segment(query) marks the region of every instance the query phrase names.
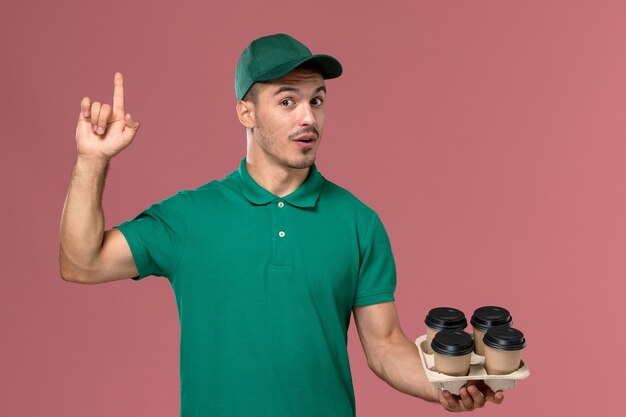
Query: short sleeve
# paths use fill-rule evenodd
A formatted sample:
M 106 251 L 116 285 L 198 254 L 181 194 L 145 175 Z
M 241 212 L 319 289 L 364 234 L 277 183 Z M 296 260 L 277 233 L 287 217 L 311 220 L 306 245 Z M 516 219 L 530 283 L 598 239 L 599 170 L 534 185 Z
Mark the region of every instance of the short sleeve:
M 179 191 L 178 193 L 149 207 L 133 219 L 115 226 L 125 237 L 130 247 L 139 275 L 131 279 L 138 280 L 151 275 L 167 277 L 171 280 L 182 254 L 187 232 L 188 212 L 188 197 L 184 191 Z
M 396 286 L 396 269 L 392 251 L 389 239 L 385 229 L 378 216 L 374 214 L 370 224 L 364 234 L 365 238 L 360 243 L 360 262 L 356 295 L 354 305 L 361 306 L 390 301 L 394 301 L 394 293 Z

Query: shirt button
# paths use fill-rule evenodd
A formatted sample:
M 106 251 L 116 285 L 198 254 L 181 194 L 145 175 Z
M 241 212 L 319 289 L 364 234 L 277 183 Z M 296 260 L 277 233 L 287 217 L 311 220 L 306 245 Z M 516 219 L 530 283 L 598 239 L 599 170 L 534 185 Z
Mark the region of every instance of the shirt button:
M 285 232 L 283 231 L 281 231 L 278 233 L 279 237 L 283 238 L 285 236 Z
M 279 208 L 283 208 L 284 206 L 284 202 L 280 201 L 279 203 L 278 201 L 278 206 Z

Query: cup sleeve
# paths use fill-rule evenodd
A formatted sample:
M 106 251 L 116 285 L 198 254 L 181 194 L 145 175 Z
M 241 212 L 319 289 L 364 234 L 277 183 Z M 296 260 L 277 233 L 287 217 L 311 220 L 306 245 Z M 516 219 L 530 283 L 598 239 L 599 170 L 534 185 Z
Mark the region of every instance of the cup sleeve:
M 131 220 L 122 223 L 114 227 L 121 231 L 129 244 L 139 275 L 131 279 L 138 280 L 151 275 L 168 277 L 171 281 L 184 249 L 184 244 L 186 239 L 188 218 L 188 196 L 183 190 L 178 193 L 149 207 Z
M 356 306 L 362 306 L 384 302 L 394 301 L 394 294 L 396 286 L 396 268 L 390 242 L 386 231 L 379 217 L 374 213 L 373 217 L 369 226 L 364 234 L 365 238 L 359 243 L 360 247 L 360 259 L 357 288 L 354 304 Z

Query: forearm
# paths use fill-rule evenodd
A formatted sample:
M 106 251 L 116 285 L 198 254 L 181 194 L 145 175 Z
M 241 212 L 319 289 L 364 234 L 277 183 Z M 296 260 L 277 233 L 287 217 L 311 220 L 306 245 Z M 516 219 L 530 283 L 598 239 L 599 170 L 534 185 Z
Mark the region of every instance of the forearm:
M 61 274 L 64 279 L 77 280 L 79 273 L 89 271 L 93 266 L 101 249 L 104 233 L 104 216 L 102 208 L 102 198 L 106 175 L 108 168 L 108 160 L 102 158 L 79 156 L 76 160 L 72 174 L 68 192 L 62 214 L 60 229 L 59 258 Z
M 373 349 L 371 357 L 367 359 L 371 369 L 382 379 L 394 388 L 406 394 L 421 398 L 428 401 L 439 402 L 437 395 L 437 391 L 427 379 L 425 374 L 417 348 L 414 343 L 408 340 L 404 334 L 398 332 L 386 342 Z
M 361 340 L 370 368 L 382 379 L 394 388 L 404 393 L 429 401 L 438 402 L 449 411 L 469 411 L 483 406 L 487 400 L 498 404 L 504 399 L 502 393 L 493 393 L 489 387 L 484 384 L 471 384 L 467 387 L 462 387 L 458 396 L 445 391 L 436 390 L 428 381 L 422 365 L 417 346 L 406 338 L 400 326 L 394 302 L 387 302 L 354 308 L 355 319 Z

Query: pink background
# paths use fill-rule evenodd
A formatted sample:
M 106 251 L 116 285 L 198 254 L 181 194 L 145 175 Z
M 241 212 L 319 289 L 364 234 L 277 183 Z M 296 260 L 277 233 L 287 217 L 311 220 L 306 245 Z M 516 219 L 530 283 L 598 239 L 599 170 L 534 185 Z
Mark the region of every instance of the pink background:
M 96 286 L 82 286 L 61 281 L 57 263 L 59 222 L 76 150 L 74 137 L 80 99 L 85 95 L 111 103 L 114 71 L 122 71 L 126 77 L 127 109 L 143 124 L 134 144 L 112 161 L 104 196 L 107 229 L 136 215 L 139 211 L 183 188 L 194 188 L 233 171 L 245 151 L 243 129 L 235 119 L 233 78 L 237 56 L 252 38 L 276 32 L 289 32 L 317 52 L 335 55 L 345 66 L 344 76 L 328 82 L 327 125 L 318 157 L 319 170 L 329 179 L 349 189 L 378 212 L 389 232 L 398 268 L 397 305 L 405 333 L 413 339 L 424 333 L 423 317 L 432 306 L 453 305 L 470 315 L 475 307 L 491 303 L 507 307 L 529 341 L 524 356 L 533 374 L 506 395 L 504 404 L 476 411 L 483 416 L 623 416 L 624 337 L 623 332 L 626 261 L 626 122 L 626 3 L 619 1 L 330 1 L 178 2 L 174 5 L 113 0 L 109 1 L 5 2 L 0 7 L 0 101 L 3 273 L 0 295 L 0 416 L 175 416 L 179 413 L 178 321 L 173 293 L 166 279 L 150 278 L 138 283 L 128 280 Z M 350 327 L 350 349 L 359 417 L 447 415 L 443 409 L 394 391 L 368 369 L 354 327 Z

